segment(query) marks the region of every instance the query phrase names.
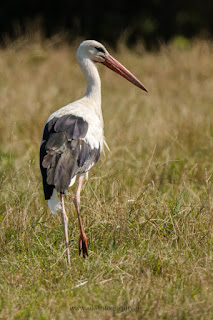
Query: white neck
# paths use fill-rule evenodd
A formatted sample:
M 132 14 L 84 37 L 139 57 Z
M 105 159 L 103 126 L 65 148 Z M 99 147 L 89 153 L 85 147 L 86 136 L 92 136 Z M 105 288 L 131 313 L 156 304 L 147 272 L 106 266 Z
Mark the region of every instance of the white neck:
M 79 63 L 84 74 L 87 82 L 87 90 L 85 96 L 93 100 L 99 109 L 101 108 L 101 83 L 99 74 L 97 68 L 96 64 L 90 59 L 88 58 L 84 58 L 82 59 L 78 59 Z

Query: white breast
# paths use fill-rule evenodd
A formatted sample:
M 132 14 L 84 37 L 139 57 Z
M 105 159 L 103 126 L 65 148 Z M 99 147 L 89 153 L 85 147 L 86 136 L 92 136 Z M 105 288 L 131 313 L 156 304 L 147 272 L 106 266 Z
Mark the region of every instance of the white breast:
M 103 127 L 103 122 L 102 115 L 97 115 L 95 108 L 96 107 L 92 105 L 92 101 L 86 97 L 83 98 L 67 105 L 58 110 L 52 114 L 50 116 L 47 121 L 48 123 L 52 118 L 57 117 L 59 117 L 70 114 L 80 117 L 82 117 L 88 124 L 88 131 L 84 139 L 90 146 L 93 150 L 93 148 L 97 148 L 98 149 L 100 145 L 101 153 L 103 149 L 104 138 Z

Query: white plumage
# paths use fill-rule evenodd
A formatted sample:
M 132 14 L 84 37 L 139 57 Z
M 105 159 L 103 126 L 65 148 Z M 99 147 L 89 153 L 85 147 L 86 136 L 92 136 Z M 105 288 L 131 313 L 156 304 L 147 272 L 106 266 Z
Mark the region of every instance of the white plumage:
M 101 148 L 101 152 L 103 149 L 104 137 L 102 112 L 101 109 L 101 105 L 96 105 L 93 99 L 87 97 L 87 93 L 83 98 L 78 100 L 63 107 L 52 114 L 50 116 L 47 121 L 48 122 L 55 117 L 60 117 L 71 114 L 78 117 L 82 117 L 88 124 L 88 131 L 84 139 L 90 144 L 91 148 L 98 148 L 100 142 Z

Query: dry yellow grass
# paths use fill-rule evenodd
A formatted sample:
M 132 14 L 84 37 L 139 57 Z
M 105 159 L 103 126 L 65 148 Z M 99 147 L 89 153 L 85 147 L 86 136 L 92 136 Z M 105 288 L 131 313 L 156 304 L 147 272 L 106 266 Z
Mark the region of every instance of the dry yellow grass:
M 38 161 L 39 147 L 43 126 L 50 113 L 83 95 L 85 91 L 85 83 L 75 58 L 76 47 L 70 47 L 64 43 L 55 46 L 50 42 L 20 42 L 0 50 L 0 172 L 1 189 L 0 210 L 0 319 L 7 319 L 213 319 L 213 264 L 212 260 L 213 232 L 212 164 L 213 154 L 213 66 L 212 62 L 213 44 L 202 41 L 194 41 L 187 50 L 180 50 L 172 46 L 162 47 L 158 53 L 134 53 L 125 48 L 113 54 L 138 77 L 148 88 L 150 94 L 145 94 L 104 67 L 99 68 L 102 80 L 103 106 L 105 133 L 111 152 L 104 155 L 90 174 L 91 178 L 85 185 L 82 195 L 82 214 L 89 241 L 89 258 L 84 260 L 78 257 L 77 249 L 78 227 L 72 201 L 73 193 L 71 189 L 67 195 L 66 204 L 70 216 L 69 225 L 71 253 L 71 268 L 67 267 L 64 251 L 64 241 L 60 218 L 50 214 L 43 197 Z

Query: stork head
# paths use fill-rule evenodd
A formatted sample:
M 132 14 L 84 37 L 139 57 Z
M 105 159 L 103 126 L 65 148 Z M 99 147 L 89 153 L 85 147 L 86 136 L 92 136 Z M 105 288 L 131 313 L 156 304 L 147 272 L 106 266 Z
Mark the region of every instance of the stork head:
M 110 55 L 106 48 L 100 43 L 94 40 L 86 40 L 81 43 L 77 51 L 77 55 L 78 59 L 84 57 L 84 58 L 88 58 L 94 62 L 97 63 L 101 63 L 120 75 L 141 89 L 147 92 L 149 91 L 145 88 L 145 87 L 133 74 L 114 58 Z

